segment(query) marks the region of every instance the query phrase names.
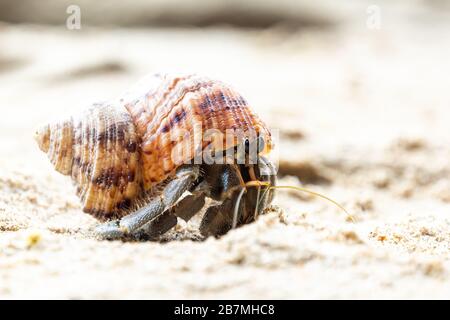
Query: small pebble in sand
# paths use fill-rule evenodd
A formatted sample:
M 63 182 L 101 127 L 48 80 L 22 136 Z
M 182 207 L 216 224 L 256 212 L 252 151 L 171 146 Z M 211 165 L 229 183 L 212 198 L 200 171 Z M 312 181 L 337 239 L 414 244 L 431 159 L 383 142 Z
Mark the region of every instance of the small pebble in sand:
M 426 227 L 422 227 L 420 230 L 421 235 L 426 236 L 435 236 L 435 232 L 434 232 L 428 228 Z
M 379 189 L 384 189 L 388 188 L 391 183 L 390 173 L 388 171 L 384 170 L 380 170 L 375 172 L 372 178 L 372 182 L 375 187 Z
M 363 243 L 362 241 L 357 234 L 357 233 L 352 230 L 342 231 L 342 235 L 346 240 L 357 243 Z
M 407 138 L 401 138 L 397 141 L 395 146 L 399 148 L 400 149 L 407 151 L 416 151 L 422 149 L 426 146 L 426 144 L 424 140 L 420 138 L 409 137 Z
M 300 140 L 304 138 L 305 136 L 302 132 L 297 129 L 285 129 L 287 130 L 282 130 L 281 133 L 282 137 L 285 138 L 292 140 Z
M 405 183 L 401 183 L 394 189 L 394 193 L 402 198 L 407 199 L 411 198 L 414 194 L 416 187 L 415 185 L 409 182 L 403 182 Z
M 361 198 L 356 201 L 354 205 L 356 209 L 363 211 L 370 211 L 374 209 L 374 203 L 372 199 L 368 198 Z
M 354 230 L 342 230 L 334 234 L 328 238 L 333 241 L 344 242 L 350 244 L 363 244 L 364 242 Z
M 37 231 L 31 231 L 26 238 L 26 244 L 27 248 L 31 248 L 35 246 L 40 242 L 42 238 L 40 233 Z
M 423 268 L 421 268 L 424 274 L 431 277 L 438 277 L 442 276 L 445 272 L 445 271 L 444 267 L 440 261 L 430 261 L 426 263 L 424 263 L 421 267 Z

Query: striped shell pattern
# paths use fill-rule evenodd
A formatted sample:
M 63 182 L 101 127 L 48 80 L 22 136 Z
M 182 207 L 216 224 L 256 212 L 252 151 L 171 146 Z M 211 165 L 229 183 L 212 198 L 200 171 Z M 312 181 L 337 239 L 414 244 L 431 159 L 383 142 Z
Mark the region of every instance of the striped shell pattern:
M 211 150 L 218 151 L 225 146 L 230 147 L 229 140 L 225 142 L 227 130 L 239 129 L 245 134 L 252 132 L 263 136 L 267 147 L 264 152 L 269 152 L 271 144 L 270 133 L 266 126 L 251 110 L 242 96 L 224 83 L 195 75 L 162 75 L 158 74 L 146 77 L 119 98 L 111 102 L 95 104 L 79 115 L 60 122 L 45 125 L 36 131 L 36 139 L 41 150 L 46 152 L 55 169 L 65 175 L 70 175 L 75 184 L 85 212 L 90 213 L 102 220 L 121 217 L 132 207 L 135 200 L 158 184 L 171 177 L 180 165 L 187 162 L 203 152 L 212 142 L 204 139 L 203 133 L 211 128 L 223 134 L 223 143 L 217 145 Z M 232 147 L 237 144 L 238 140 L 232 140 Z

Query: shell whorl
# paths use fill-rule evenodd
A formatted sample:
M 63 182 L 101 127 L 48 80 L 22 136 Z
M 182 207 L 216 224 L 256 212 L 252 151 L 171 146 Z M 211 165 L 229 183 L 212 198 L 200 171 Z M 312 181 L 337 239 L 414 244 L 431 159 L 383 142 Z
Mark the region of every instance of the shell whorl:
M 79 116 L 60 122 L 43 126 L 36 132 L 36 139 L 41 150 L 46 152 L 55 169 L 65 175 L 71 175 L 72 179 L 77 187 L 77 193 L 81 200 L 84 211 L 90 213 L 99 218 L 106 219 L 122 215 L 125 209 L 131 206 L 132 202 L 141 192 L 141 179 L 139 147 L 139 140 L 130 116 L 126 111 L 110 104 L 97 104 L 86 110 Z
M 144 188 L 149 189 L 154 185 L 172 175 L 180 163 L 187 163 L 209 146 L 209 142 L 204 139 L 206 130 L 214 129 L 223 134 L 220 146 L 215 147 L 215 151 L 221 151 L 221 146 L 234 147 L 239 141 L 233 139 L 232 145 L 227 141 L 226 130 L 240 130 L 245 135 L 255 134 L 264 136 L 267 148 L 266 152 L 270 151 L 271 145 L 271 134 L 267 127 L 251 109 L 244 98 L 232 88 L 219 81 L 195 75 L 186 75 L 182 76 L 157 74 L 150 77 L 144 78 L 138 85 L 122 98 L 121 102 L 130 113 L 142 142 L 142 159 Z
M 69 175 L 72 170 L 73 157 L 72 154 L 73 150 L 72 146 L 73 142 L 73 128 L 72 121 L 69 120 L 46 125 L 38 129 L 35 135 L 35 137 L 40 149 L 48 154 L 49 159 L 57 171 L 65 175 Z

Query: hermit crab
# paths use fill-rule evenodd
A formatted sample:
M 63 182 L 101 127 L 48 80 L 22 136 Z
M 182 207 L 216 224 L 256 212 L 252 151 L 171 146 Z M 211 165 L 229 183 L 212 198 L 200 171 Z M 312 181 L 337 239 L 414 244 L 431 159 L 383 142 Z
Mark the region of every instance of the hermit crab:
M 266 157 L 272 148 L 271 132 L 252 110 L 242 96 L 229 86 L 219 81 L 195 75 L 179 75 L 157 74 L 145 78 L 117 99 L 92 105 L 80 114 L 59 122 L 45 125 L 37 130 L 35 137 L 40 149 L 46 153 L 57 171 L 65 175 L 70 175 L 77 188 L 84 212 L 91 214 L 103 222 L 94 230 L 100 238 L 115 239 L 144 233 L 152 237 L 161 235 L 176 225 L 178 217 L 187 221 L 205 206 L 205 198 L 211 199 L 200 223 L 200 231 L 204 236 L 221 235 L 234 227 L 251 222 L 271 204 L 276 177 L 274 165 Z

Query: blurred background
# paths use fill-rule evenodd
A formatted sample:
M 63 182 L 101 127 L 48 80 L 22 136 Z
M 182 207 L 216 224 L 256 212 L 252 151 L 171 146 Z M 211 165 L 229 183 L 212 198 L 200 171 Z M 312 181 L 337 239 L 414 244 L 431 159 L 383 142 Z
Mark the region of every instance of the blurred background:
M 0 72 L 2 109 L 6 109 L 1 125 L 17 138 L 29 139 L 24 130 L 33 122 L 48 119 L 48 112 L 55 114 L 86 106 L 96 100 L 108 99 L 118 94 L 142 75 L 158 71 L 195 72 L 222 79 L 236 86 L 272 125 L 288 133 L 293 130 L 323 132 L 324 137 L 331 133 L 336 134 L 336 126 L 340 120 L 339 131 L 344 143 L 367 143 L 383 144 L 390 134 L 424 134 L 428 136 L 441 133 L 446 136 L 446 119 L 436 116 L 432 134 L 424 124 L 425 117 L 431 118 L 435 107 L 447 108 L 448 28 L 450 2 L 442 0 L 416 1 L 319 1 L 210 1 L 96 1 L 24 0 L 19 2 L 0 0 Z M 9 139 L 3 152 L 18 145 L 15 140 Z M 20 120 L 21 128 L 16 121 L 25 110 L 31 116 Z M 326 137 L 328 150 L 337 144 Z M 380 131 L 379 123 L 385 124 Z M 327 124 L 329 118 L 334 125 Z
M 0 0 L 0 256 L 0 297 L 116 297 L 180 297 L 187 292 L 192 298 L 294 298 L 449 297 L 450 197 L 450 90 L 450 0 L 351 0 L 289 1 L 285 0 L 129 1 Z M 97 222 L 81 212 L 69 180 L 55 173 L 32 139 L 36 125 L 73 113 L 97 101 L 116 97 L 141 77 L 152 72 L 193 72 L 223 80 L 238 89 L 267 124 L 281 133 L 275 155 L 280 164 L 279 178 L 282 184 L 305 185 L 335 198 L 354 214 L 358 222 L 351 225 L 335 207 L 301 194 L 280 192 L 275 200 L 276 212 L 219 240 L 197 243 L 172 241 L 162 247 L 159 243 L 126 244 L 97 242 L 87 233 Z M 22 245 L 31 229 L 38 229 L 44 240 L 33 252 Z M 173 239 L 191 239 L 189 228 L 183 225 Z

